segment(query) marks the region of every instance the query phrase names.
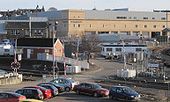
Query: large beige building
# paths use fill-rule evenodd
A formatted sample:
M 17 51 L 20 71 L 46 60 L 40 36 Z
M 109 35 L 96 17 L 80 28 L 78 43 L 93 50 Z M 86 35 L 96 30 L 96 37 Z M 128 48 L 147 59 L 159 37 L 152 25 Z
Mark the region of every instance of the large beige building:
M 68 34 L 68 36 L 79 36 L 85 34 L 98 34 L 109 33 L 107 34 L 115 33 L 122 34 L 120 33 L 125 33 L 129 35 L 133 35 L 142 36 L 145 38 L 154 38 L 157 36 L 164 35 L 168 33 L 163 33 L 163 29 L 164 30 L 170 26 L 170 13 L 166 12 L 151 12 L 131 11 L 122 11 L 102 10 L 74 10 L 68 9 L 70 10 L 47 11 L 49 15 L 50 13 L 55 12 L 56 12 L 56 18 L 53 13 L 53 19 L 51 16 L 51 20 L 55 20 L 58 21 L 57 30 L 57 35 L 60 36 L 64 36 Z

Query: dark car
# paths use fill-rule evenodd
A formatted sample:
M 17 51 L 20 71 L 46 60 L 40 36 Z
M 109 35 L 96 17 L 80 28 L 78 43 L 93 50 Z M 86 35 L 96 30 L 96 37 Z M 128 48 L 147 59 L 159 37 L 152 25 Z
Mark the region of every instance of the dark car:
M 109 97 L 109 98 L 118 100 L 131 101 L 138 101 L 140 98 L 140 94 L 138 93 L 134 90 L 129 87 L 125 86 L 113 86 L 110 88 Z
M 23 88 L 35 88 L 41 90 L 42 94 L 43 92 L 44 99 L 48 99 L 52 97 L 52 93 L 50 89 L 47 89 L 43 87 L 39 86 L 28 86 Z
M 16 91 L 15 92 L 22 95 L 26 96 L 26 98 L 36 99 L 43 100 L 44 98 L 43 94 L 39 89 L 33 88 L 21 88 L 23 89 L 19 89 Z
M 73 90 L 78 94 L 83 94 L 92 95 L 96 97 L 101 96 L 108 96 L 109 94 L 109 90 L 106 89 L 101 87 L 99 84 L 93 83 L 80 83 L 80 84 L 75 86 Z
M 57 93 L 59 93 L 57 88 L 55 86 L 48 84 L 40 84 L 37 86 L 45 87 L 43 88 L 50 89 L 52 93 L 52 95 L 53 97 L 57 95 L 59 94 Z
M 51 81 L 49 81 L 60 85 L 61 85 L 65 87 L 65 91 L 67 92 L 71 91 L 74 87 L 74 86 L 79 84 L 79 82 L 75 81 L 74 80 L 70 78 L 66 78 L 60 77 L 61 78 L 57 78 Z
M 11 92 L 0 92 L 0 102 L 18 102 L 22 100 L 26 99 L 26 97 L 17 93 Z
M 65 87 L 62 85 L 51 82 L 47 82 L 49 83 L 42 83 L 38 84 L 38 86 L 42 84 L 47 84 L 52 85 L 57 88 L 59 93 L 61 93 L 65 91 Z

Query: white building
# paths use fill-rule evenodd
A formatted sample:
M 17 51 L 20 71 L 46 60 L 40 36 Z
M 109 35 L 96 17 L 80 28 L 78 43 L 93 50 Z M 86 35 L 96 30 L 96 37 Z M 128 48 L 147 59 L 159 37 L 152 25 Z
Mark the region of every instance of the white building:
M 142 44 L 130 43 L 123 44 L 121 43 L 106 43 L 101 45 L 102 50 L 101 51 L 101 55 L 105 57 L 114 56 L 118 56 L 124 54 L 135 54 L 133 55 L 137 54 L 135 55 L 140 56 L 139 54 L 143 53 L 147 51 L 148 51 L 147 45 Z

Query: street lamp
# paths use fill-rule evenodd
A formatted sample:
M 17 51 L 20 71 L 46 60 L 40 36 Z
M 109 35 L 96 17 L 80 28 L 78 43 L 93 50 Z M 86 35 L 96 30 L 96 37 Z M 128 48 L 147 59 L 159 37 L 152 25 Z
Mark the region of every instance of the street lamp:
M 54 47 L 56 34 L 55 32 L 55 28 L 58 23 L 58 21 L 56 21 L 55 24 L 52 25 L 52 30 L 53 44 L 53 79 L 55 79 L 56 73 L 55 72 L 55 68 L 57 65 L 55 57 L 55 45 Z

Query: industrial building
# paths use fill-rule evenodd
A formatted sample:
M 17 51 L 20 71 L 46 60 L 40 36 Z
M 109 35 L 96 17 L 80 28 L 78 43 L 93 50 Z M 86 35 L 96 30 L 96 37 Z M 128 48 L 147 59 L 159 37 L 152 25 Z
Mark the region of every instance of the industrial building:
M 121 33 L 125 33 L 129 35 L 133 35 L 142 36 L 146 38 L 153 38 L 166 34 L 165 32 L 164 32 L 166 28 L 169 28 L 169 24 L 170 18 L 169 11 L 165 12 L 159 11 L 161 12 L 156 11 L 150 12 L 134 11 L 130 11 L 124 10 L 126 11 L 118 10 L 114 11 L 110 10 L 74 10 L 70 9 L 66 10 L 58 10 L 54 9 L 52 10 L 38 13 L 37 16 L 41 16 L 46 17 L 51 21 L 56 21 L 58 22 L 57 29 L 58 36 L 66 35 L 71 36 L 79 36 L 85 34 L 101 34 L 106 33 L 110 34 L 111 33 L 115 33 L 119 34 Z

